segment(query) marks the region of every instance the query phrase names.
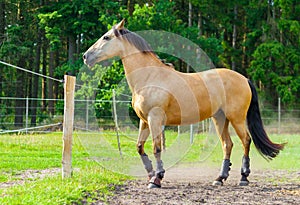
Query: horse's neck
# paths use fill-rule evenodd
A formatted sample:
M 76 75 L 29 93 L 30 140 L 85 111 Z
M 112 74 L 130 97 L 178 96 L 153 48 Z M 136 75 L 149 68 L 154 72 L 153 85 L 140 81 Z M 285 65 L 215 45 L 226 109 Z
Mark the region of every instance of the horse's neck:
M 138 69 L 152 67 L 161 67 L 165 66 L 156 56 L 154 53 L 147 52 L 147 53 L 138 52 L 133 54 L 127 55 L 127 56 L 122 58 L 122 63 L 123 63 L 126 74 L 129 74 L 134 71 Z
M 133 54 L 127 55 L 128 56 L 122 58 L 122 62 L 124 66 L 125 74 L 130 88 L 132 92 L 134 92 L 137 84 L 138 86 L 143 80 L 143 79 L 147 78 L 148 77 L 146 76 L 151 74 L 151 68 L 155 67 L 158 68 L 164 69 L 164 67 L 168 67 L 160 61 L 156 56 L 154 53 L 146 53 L 138 52 Z M 143 82 L 141 83 L 145 83 L 147 82 Z

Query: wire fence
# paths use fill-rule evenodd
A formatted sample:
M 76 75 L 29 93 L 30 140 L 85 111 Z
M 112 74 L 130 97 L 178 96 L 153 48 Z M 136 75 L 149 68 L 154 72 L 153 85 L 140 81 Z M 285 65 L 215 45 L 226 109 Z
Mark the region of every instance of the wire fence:
M 61 130 L 62 126 L 64 105 L 64 99 L 58 99 L 24 98 L 10 97 L 0 97 L 0 133 L 29 132 L 45 132 Z M 94 130 L 96 131 L 117 129 L 126 130 L 137 129 L 138 123 L 138 119 L 131 107 L 131 97 L 126 94 L 119 94 L 119 96 L 115 96 L 110 100 L 97 100 L 75 99 L 75 107 L 74 128 L 84 130 Z M 296 133 L 300 133 L 300 108 L 288 109 L 283 109 L 279 98 L 277 107 L 261 106 L 262 117 L 266 130 L 270 133 L 274 133 L 278 134 L 285 133 L 291 134 Z M 182 131 L 189 130 L 192 136 L 194 132 L 208 132 L 211 128 L 211 120 L 206 120 L 193 125 L 173 128 Z M 58 82 L 63 83 L 63 80 L 61 80 L 10 64 L 6 62 L 0 61 L 0 64 L 19 70 L 23 71 Z M 85 86 L 76 84 L 77 87 L 83 87 Z M 94 90 L 100 90 L 96 88 Z
M 48 132 L 60 130 L 62 129 L 63 114 L 64 99 L 21 98 L 7 97 L 1 97 L 0 120 L 0 133 L 25 132 Z M 97 131 L 110 130 L 114 130 L 117 124 L 119 130 L 136 130 L 138 126 L 138 119 L 131 107 L 130 97 L 125 101 L 123 96 L 122 100 L 118 100 L 118 96 L 110 100 L 89 100 L 75 99 L 75 107 L 74 128 L 80 130 L 92 130 Z M 283 109 L 280 105 L 280 98 L 279 100 L 278 107 L 271 107 L 261 106 L 261 111 L 263 122 L 268 133 L 279 134 L 291 134 L 300 133 L 300 109 Z M 211 123 L 209 119 L 187 128 L 169 127 L 166 128 L 180 130 L 183 132 L 187 130 L 195 132 L 206 132 L 210 129 Z M 16 108 L 15 103 L 17 101 L 22 101 L 24 106 L 22 108 L 23 112 L 19 114 L 23 121 L 16 123 L 14 119 L 18 116 L 14 113 Z M 51 113 L 43 107 L 45 101 L 47 102 L 52 101 L 54 113 Z M 32 107 L 32 101 L 37 101 L 36 107 Z M 35 122 L 31 123 L 33 118 L 35 118 Z M 34 108 L 37 112 L 31 112 Z

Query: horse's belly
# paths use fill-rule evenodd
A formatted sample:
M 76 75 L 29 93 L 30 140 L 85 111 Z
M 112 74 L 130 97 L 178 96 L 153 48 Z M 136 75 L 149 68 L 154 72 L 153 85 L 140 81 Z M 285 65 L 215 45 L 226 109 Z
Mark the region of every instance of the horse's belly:
M 166 89 L 162 89 L 161 87 L 149 86 L 141 90 L 133 96 L 133 107 L 139 117 L 147 123 L 148 113 L 154 108 L 160 108 L 164 112 L 166 125 L 171 125 L 190 124 L 195 123 L 207 118 L 211 115 L 211 110 L 209 97 L 203 94 L 204 92 L 195 88 L 193 89 L 189 88 L 182 85 L 178 88 L 173 87 Z
M 167 125 L 176 125 L 193 124 L 205 119 L 209 118 L 211 115 L 211 110 L 209 106 L 204 104 L 202 105 L 198 103 L 193 102 L 193 103 L 186 102 L 184 105 L 182 103 L 180 104 L 177 103 L 170 106 L 165 110 L 167 119 L 166 122 Z

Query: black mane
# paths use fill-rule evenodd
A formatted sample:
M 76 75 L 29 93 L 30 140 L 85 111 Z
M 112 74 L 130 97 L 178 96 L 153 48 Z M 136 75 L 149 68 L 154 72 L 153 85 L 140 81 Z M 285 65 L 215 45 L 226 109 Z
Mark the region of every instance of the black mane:
M 160 57 L 156 55 L 151 47 L 142 37 L 135 33 L 130 31 L 129 30 L 124 28 L 120 30 L 119 30 L 114 27 L 113 26 L 113 31 L 116 37 L 120 37 L 120 36 L 124 38 L 130 43 L 136 47 L 137 49 L 143 53 L 151 53 L 155 55 L 162 63 L 169 67 L 175 68 L 174 67 L 172 64 L 164 62 L 164 61 L 159 58 Z
M 136 47 L 139 50 L 144 53 L 149 53 L 149 52 L 153 53 L 153 51 L 150 45 L 140 36 L 139 35 L 124 28 L 120 30 L 119 30 L 114 27 L 113 30 L 116 37 L 122 36 L 124 38 L 130 43 Z

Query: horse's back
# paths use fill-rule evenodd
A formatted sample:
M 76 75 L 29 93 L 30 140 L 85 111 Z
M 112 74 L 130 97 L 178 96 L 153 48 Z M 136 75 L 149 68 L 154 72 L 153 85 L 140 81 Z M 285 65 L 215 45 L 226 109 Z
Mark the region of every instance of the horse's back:
M 230 120 L 239 116 L 243 119 L 245 119 L 251 100 L 251 91 L 246 77 L 236 72 L 228 69 L 220 68 L 218 69 L 212 69 L 197 73 L 189 73 L 191 74 L 177 72 L 178 78 L 180 79 L 184 79 L 185 85 L 177 80 L 173 85 L 181 85 L 173 90 L 173 95 L 170 95 L 170 99 L 176 98 L 176 103 L 172 101 L 171 105 L 178 104 L 177 108 L 168 110 L 168 112 L 173 114 L 179 112 L 178 116 L 181 118 L 181 123 L 193 123 L 200 120 L 200 121 L 213 116 L 221 110 L 225 113 L 226 117 Z M 170 106 L 170 108 L 175 108 L 175 106 Z M 173 116 L 169 118 L 174 119 Z

